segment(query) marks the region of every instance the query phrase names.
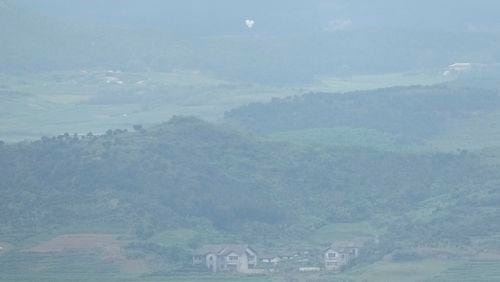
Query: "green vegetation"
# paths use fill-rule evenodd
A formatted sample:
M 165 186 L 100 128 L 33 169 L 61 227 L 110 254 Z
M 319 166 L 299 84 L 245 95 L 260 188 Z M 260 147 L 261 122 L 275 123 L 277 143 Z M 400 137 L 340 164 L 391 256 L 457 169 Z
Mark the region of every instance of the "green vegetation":
M 477 281 L 491 282 L 500 280 L 500 261 L 496 260 L 485 260 L 481 261 L 473 261 L 465 262 L 461 264 L 451 267 L 442 273 L 428 280 L 430 282 L 437 282 L 460 281 L 468 282 Z
M 99 226 L 108 226 L 130 238 L 124 242 L 129 258 L 145 260 L 155 268 L 176 273 L 189 265 L 189 251 L 200 244 L 219 242 L 247 242 L 261 247 L 290 245 L 321 249 L 335 239 L 364 238 L 372 242 L 367 247 L 364 259 L 368 263 L 394 251 L 419 246 L 450 246 L 493 247 L 497 243 L 483 239 L 500 234 L 497 218 L 500 211 L 494 203 L 498 192 L 496 188 L 500 176 L 496 170 L 483 162 L 480 155 L 465 152 L 424 154 L 382 151 L 358 147 L 320 147 L 296 146 L 224 128 L 194 118 L 176 117 L 167 123 L 149 128 L 139 128 L 133 132 L 114 130 L 102 135 L 73 136 L 68 134 L 15 144 L 3 144 L 0 148 L 0 160 L 3 196 L 0 201 L 2 226 L 0 239 L 22 248 L 44 233 L 69 225 L 95 226 L 94 231 L 99 232 Z M 67 228 L 62 234 L 76 233 Z
M 353 269 L 340 275 L 311 278 L 320 279 L 362 281 L 366 279 L 409 281 L 454 277 L 464 262 L 437 259 L 433 253 L 415 254 L 413 249 L 423 246 L 463 259 L 468 256 L 463 248 L 469 248 L 472 257 L 480 257 L 479 250 L 486 248 L 495 253 L 500 241 L 499 210 L 496 204 L 500 176 L 494 168 L 498 162 L 497 150 L 472 141 L 481 151 L 455 151 L 450 143 L 438 144 L 436 140 L 450 134 L 452 128 L 459 132 L 470 127 L 464 122 L 496 114 L 499 100 L 494 91 L 474 90 L 452 86 L 433 86 L 384 89 L 342 94 L 309 94 L 302 97 L 276 99 L 266 104 L 254 104 L 227 112 L 226 122 L 267 133 L 262 135 L 227 128 L 188 117 L 174 117 L 167 123 L 152 126 L 135 124 L 131 130 L 108 130 L 103 134 L 72 135 L 68 134 L 17 143 L 0 145 L 1 211 L 0 242 L 8 242 L 14 249 L 0 257 L 5 268 L 4 281 L 29 281 L 38 275 L 55 281 L 70 277 L 91 281 L 101 277 L 133 281 L 191 281 L 211 279 L 189 266 L 191 250 L 204 243 L 247 242 L 262 250 L 290 247 L 321 250 L 333 241 L 356 238 L 368 241 L 363 258 Z M 119 95 L 122 86 L 103 83 L 101 95 L 93 95 L 93 82 L 107 73 L 96 72 L 78 95 L 85 98 L 73 100 L 62 94 L 69 80 L 54 81 L 38 95 L 27 94 L 42 86 L 47 77 L 32 80 L 35 85 L 24 85 L 17 80 L 9 90 L 2 92 L 7 101 L 49 100 L 45 106 L 24 109 L 28 116 L 39 117 L 58 108 L 67 107 L 69 126 L 78 110 L 69 111 L 75 106 L 89 109 L 109 106 L 119 117 L 123 104 L 100 100 L 109 95 Z M 121 239 L 123 257 L 120 263 L 103 261 L 107 255 L 92 251 L 88 255 L 65 253 L 52 255 L 25 253 L 25 249 L 62 234 L 79 234 L 83 233 L 114 234 L 127 239 Z M 229 87 L 226 96 L 240 86 L 191 73 L 154 74 L 149 83 L 161 89 L 188 89 L 194 80 L 203 89 Z M 477 263 L 468 277 L 491 281 L 496 273 L 490 271 L 480 277 L 479 271 L 486 271 L 488 263 Z M 125 263 L 137 265 L 138 273 L 157 273 L 154 277 L 123 273 Z M 278 275 L 255 278 L 265 281 L 281 281 L 284 277 Z M 138 74 L 122 73 L 123 77 L 133 81 L 144 78 Z M 301 117 L 302 124 L 291 122 L 290 111 Z M 23 267 L 34 270 L 23 276 L 16 271 Z M 131 99 L 128 107 L 140 107 L 141 101 Z M 75 75 L 75 85 L 85 85 L 80 75 Z M 248 99 L 266 99 L 248 91 Z M 275 94 L 286 95 L 287 91 L 274 87 Z M 9 105 L 4 113 L 14 113 L 14 104 Z M 202 99 L 196 89 L 190 99 Z M 179 93 L 178 107 L 182 110 L 183 98 Z M 391 253 L 394 260 L 380 260 Z M 240 277 L 242 281 L 253 281 L 251 277 Z M 496 144 L 491 139 L 482 144 Z
M 497 49 L 499 40 L 495 33 L 483 32 L 468 32 L 462 29 L 463 22 L 459 19 L 453 32 L 446 28 L 433 31 L 424 30 L 411 24 L 410 32 L 393 23 L 383 23 L 392 17 L 386 12 L 393 9 L 379 9 L 378 5 L 355 4 L 351 11 L 345 11 L 346 15 L 374 9 L 382 15 L 374 23 L 344 30 L 332 30 L 332 15 L 338 14 L 338 7 L 327 7 L 320 1 L 288 5 L 281 3 L 270 4 L 267 11 L 250 9 L 247 4 L 242 4 L 256 16 L 266 20 L 253 31 L 247 30 L 243 24 L 247 9 L 235 6 L 232 1 L 220 0 L 214 5 L 199 1 L 195 3 L 201 9 L 188 9 L 185 2 L 179 1 L 165 3 L 153 1 L 154 5 L 143 5 L 131 2 L 122 4 L 121 8 L 135 11 L 138 18 L 122 15 L 118 20 L 110 16 L 115 8 L 113 4 L 87 1 L 68 6 L 63 2 L 42 4 L 38 1 L 28 0 L 17 1 L 2 0 L 0 7 L 0 38 L 7 38 L 0 47 L 0 72 L 23 73 L 103 68 L 108 69 L 120 69 L 133 72 L 170 72 L 174 70 L 198 70 L 231 80 L 277 85 L 293 85 L 311 83 L 318 76 L 346 76 L 364 74 L 397 73 L 418 69 L 440 69 L 460 59 L 487 63 L 500 61 Z M 110 14 L 96 23 L 91 20 L 95 15 L 92 10 L 105 11 Z M 497 4 L 489 1 L 490 10 L 499 9 Z M 408 9 L 400 6 L 398 11 L 406 13 Z M 412 14 L 407 17 L 422 22 Z M 76 13 L 75 17 L 63 15 Z M 457 4 L 448 0 L 447 5 Z M 433 6 L 429 2 L 421 6 Z M 296 10 L 306 13 L 297 15 Z M 389 6 L 398 6 L 394 1 Z M 136 24 L 146 21 L 150 24 Z M 386 24 L 395 27 L 387 29 Z M 277 14 L 270 17 L 268 13 Z
M 457 265 L 457 262 L 443 260 L 430 259 L 414 262 L 395 262 L 381 261 L 369 266 L 356 268 L 352 269 L 347 275 L 343 276 L 344 279 L 355 281 L 383 282 L 388 281 L 413 282 L 418 281 L 426 281 L 439 273 L 446 271 L 450 267 Z
M 134 124 L 153 125 L 167 120 L 174 115 L 195 115 L 211 121 L 221 120 L 225 111 L 254 102 L 264 102 L 274 97 L 285 97 L 291 95 L 296 95 L 319 88 L 331 91 L 335 90 L 346 91 L 350 89 L 363 89 L 368 80 L 371 87 L 381 87 L 389 84 L 385 81 L 386 75 L 369 77 L 363 76 L 354 76 L 344 79 L 341 85 L 334 84 L 324 87 L 321 81 L 310 85 L 282 87 L 259 85 L 218 79 L 205 73 L 183 71 L 165 73 L 157 72 L 144 72 L 140 73 L 112 70 L 82 70 L 17 75 L 7 74 L 0 74 L 0 96 L 2 100 L 0 107 L 0 136 L 5 141 L 21 141 L 27 139 L 36 139 L 44 135 L 55 135 L 65 132 L 83 134 L 92 133 L 103 133 L 110 128 L 131 128 Z M 408 83 L 423 82 L 420 74 L 411 74 L 404 76 Z M 431 84 L 436 82 L 434 76 L 428 76 L 424 82 Z M 393 83 L 403 83 L 401 80 Z
M 393 73 L 373 75 L 359 75 L 355 76 L 355 84 L 349 76 L 345 77 L 340 77 L 322 76 L 317 78 L 314 86 L 310 91 L 317 92 L 330 92 L 334 93 L 345 92 L 350 92 L 364 90 L 369 90 L 399 86 L 412 86 L 419 85 L 426 86 L 449 82 L 456 81 L 457 76 L 444 76 L 436 72 L 402 72 L 398 73 Z
M 273 100 L 267 103 L 255 103 L 235 109 L 226 113 L 225 117 L 227 121 L 253 131 L 271 134 L 273 138 L 294 140 L 295 142 L 338 145 L 354 145 L 374 147 L 380 149 L 414 149 L 441 150 L 476 149 L 494 145 L 500 127 L 493 121 L 499 110 L 500 97 L 495 90 L 490 90 L 439 85 L 428 87 L 401 87 L 336 94 L 326 93 L 316 93 Z
M 402 144 L 398 144 L 398 139 L 396 136 L 378 131 L 373 129 L 369 129 L 345 127 L 336 127 L 332 128 L 315 128 L 300 130 L 283 131 L 269 134 L 269 139 L 277 141 L 282 141 L 294 143 L 301 145 L 307 145 L 343 147 L 353 147 L 351 146 L 374 148 L 381 150 L 397 150 L 403 148 Z
M 371 238 L 378 235 L 381 231 L 374 228 L 370 223 L 360 222 L 354 223 L 336 223 L 330 224 L 323 226 L 317 230 L 312 235 L 310 239 L 314 242 L 322 244 L 328 244 L 332 242 L 339 241 L 348 241 L 354 238 Z
M 0 0 L 0 281 L 201 281 L 283 282 L 368 281 L 436 282 L 459 281 L 487 282 L 500 280 L 500 132 L 499 35 L 498 3 L 491 1 L 422 0 L 411 4 L 398 1 L 245 1 L 223 0 L 161 1 L 43 0 Z M 287 254 L 280 265 L 265 264 L 266 274 L 210 273 L 205 267 L 192 265 L 191 252 L 204 244 L 246 243 L 265 255 Z M 322 251 L 338 241 L 364 242 L 359 254 L 343 272 L 299 273 L 299 267 L 324 266 Z

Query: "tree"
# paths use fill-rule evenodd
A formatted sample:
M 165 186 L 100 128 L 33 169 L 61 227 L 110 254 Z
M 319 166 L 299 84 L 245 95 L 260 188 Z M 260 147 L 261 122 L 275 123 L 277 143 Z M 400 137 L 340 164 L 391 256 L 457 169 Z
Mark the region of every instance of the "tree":
M 145 130 L 142 125 L 138 124 L 134 124 L 136 125 L 133 125 L 133 129 L 138 132 L 144 133 L 145 131 Z

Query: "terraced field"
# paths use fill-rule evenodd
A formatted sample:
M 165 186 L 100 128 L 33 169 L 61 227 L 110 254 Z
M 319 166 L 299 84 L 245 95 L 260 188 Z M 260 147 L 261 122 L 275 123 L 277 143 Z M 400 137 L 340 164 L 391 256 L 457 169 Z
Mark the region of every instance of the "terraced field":
M 427 282 L 453 282 L 457 281 L 466 282 L 495 282 L 500 281 L 500 261 L 494 260 L 486 260 L 482 261 L 471 261 L 448 268 L 447 270 L 433 278 L 429 279 Z
M 103 264 L 101 259 L 94 254 L 83 253 L 79 252 L 59 254 L 51 253 L 38 253 L 14 252 L 0 257 L 0 281 L 51 281 L 60 277 L 65 277 L 66 279 L 75 278 L 79 278 L 89 276 L 94 277 L 116 275 L 118 270 L 110 264 Z

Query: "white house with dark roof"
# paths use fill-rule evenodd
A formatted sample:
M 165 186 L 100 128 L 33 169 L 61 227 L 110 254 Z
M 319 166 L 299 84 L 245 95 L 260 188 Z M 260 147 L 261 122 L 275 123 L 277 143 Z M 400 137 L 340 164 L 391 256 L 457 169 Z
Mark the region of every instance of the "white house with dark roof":
M 218 245 L 205 245 L 193 252 L 193 265 L 204 265 L 213 272 L 241 272 L 243 273 L 257 266 L 257 253 L 247 245 L 241 244 L 222 244 Z
M 336 242 L 326 249 L 324 253 L 324 257 L 325 269 L 329 271 L 340 271 L 350 264 L 353 259 L 359 256 L 359 251 L 361 244 L 354 242 Z

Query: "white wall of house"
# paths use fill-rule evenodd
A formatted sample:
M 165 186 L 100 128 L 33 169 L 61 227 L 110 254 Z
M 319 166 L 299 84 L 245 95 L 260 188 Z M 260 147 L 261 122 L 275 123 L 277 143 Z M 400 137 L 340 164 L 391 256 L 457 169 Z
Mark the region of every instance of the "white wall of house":
M 219 252 L 215 253 L 209 253 L 205 255 L 197 255 L 193 256 L 193 264 L 197 265 L 202 264 L 206 265 L 207 268 L 213 272 L 224 271 L 246 272 L 250 269 L 256 268 L 258 259 L 257 255 L 254 251 L 248 248 L 242 253 L 239 251 L 233 251 L 222 255 Z
M 225 269 L 226 270 L 232 271 L 243 272 L 248 269 L 248 261 L 247 256 L 248 255 L 244 254 L 239 255 L 233 252 L 231 253 L 230 253 L 224 257 Z
M 347 265 L 348 265 L 349 261 L 349 255 L 341 252 L 339 252 L 333 249 L 330 249 L 325 252 L 324 256 L 325 268 L 327 270 L 332 270 L 336 271 L 340 270 Z

